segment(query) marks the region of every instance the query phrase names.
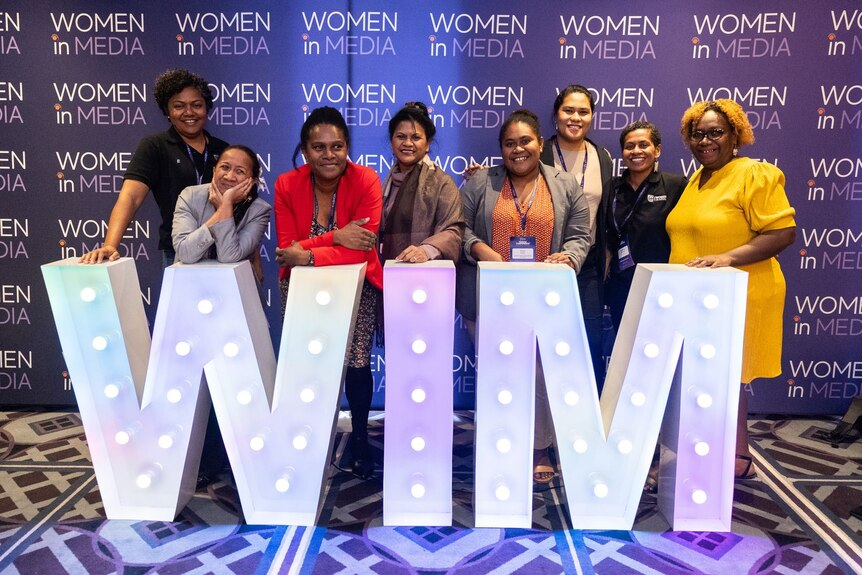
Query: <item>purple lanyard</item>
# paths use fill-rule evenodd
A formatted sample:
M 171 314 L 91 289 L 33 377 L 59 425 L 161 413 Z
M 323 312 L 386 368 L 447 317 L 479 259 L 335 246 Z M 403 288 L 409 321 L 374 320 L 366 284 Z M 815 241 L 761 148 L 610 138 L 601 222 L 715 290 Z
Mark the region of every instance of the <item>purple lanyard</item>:
M 580 183 L 582 189 L 584 189 L 585 175 L 586 170 L 587 166 L 588 156 L 588 150 L 589 146 L 585 141 L 585 153 L 582 168 L 581 182 Z M 562 167 L 564 172 L 568 172 L 564 157 L 558 142 L 558 138 L 554 138 L 555 147 Z
M 520 217 L 522 234 L 525 232 L 527 219 L 527 215 L 532 205 L 536 195 L 538 180 L 541 175 L 540 173 L 536 178 L 530 197 L 529 202 L 524 212 L 521 211 L 520 203 L 517 198 L 517 193 L 513 182 L 511 176 L 507 176 L 516 209 Z
M 187 143 L 185 144 L 188 156 L 194 168 L 196 175 L 196 180 L 198 185 L 202 184 L 203 177 L 202 173 L 198 172 L 197 165 L 195 161 L 193 152 L 191 147 Z M 205 170 L 208 160 L 208 147 L 206 142 L 205 147 L 203 154 L 204 162 L 204 168 Z

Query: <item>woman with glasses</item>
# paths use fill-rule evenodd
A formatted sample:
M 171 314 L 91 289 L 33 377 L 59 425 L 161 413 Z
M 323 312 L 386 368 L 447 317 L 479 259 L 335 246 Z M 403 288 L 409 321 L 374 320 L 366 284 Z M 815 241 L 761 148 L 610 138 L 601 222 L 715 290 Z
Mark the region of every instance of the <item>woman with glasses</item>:
M 749 273 L 743 350 L 742 383 L 747 384 L 760 377 L 777 377 L 781 372 L 782 317 L 785 294 L 785 282 L 776 255 L 795 241 L 795 213 L 786 196 L 784 174 L 774 165 L 738 156 L 738 149 L 755 141 L 752 128 L 742 107 L 730 99 L 696 102 L 684 114 L 681 121 L 681 134 L 701 166 L 692 176 L 678 203 L 667 219 L 666 227 L 671 240 L 670 263 L 683 263 L 690 267 L 705 268 L 736 267 Z M 755 477 L 748 442 L 746 393 L 741 393 L 737 424 L 736 477 L 746 479 Z

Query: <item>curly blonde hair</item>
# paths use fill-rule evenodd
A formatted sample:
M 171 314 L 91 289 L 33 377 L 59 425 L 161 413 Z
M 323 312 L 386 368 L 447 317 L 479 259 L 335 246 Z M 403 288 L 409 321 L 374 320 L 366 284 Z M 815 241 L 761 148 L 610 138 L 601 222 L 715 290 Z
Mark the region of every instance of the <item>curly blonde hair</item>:
M 688 141 L 693 128 L 706 112 L 711 110 L 721 114 L 726 118 L 737 138 L 736 147 L 741 147 L 755 142 L 752 127 L 744 110 L 736 101 L 728 99 L 719 99 L 712 101 L 702 101 L 694 103 L 684 113 L 681 120 L 680 133 L 684 140 Z

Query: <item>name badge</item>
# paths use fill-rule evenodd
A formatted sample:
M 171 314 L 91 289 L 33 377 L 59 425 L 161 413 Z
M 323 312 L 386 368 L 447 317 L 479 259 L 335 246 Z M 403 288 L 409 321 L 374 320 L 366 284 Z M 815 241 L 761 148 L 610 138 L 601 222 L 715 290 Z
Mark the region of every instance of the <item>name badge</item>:
M 630 248 L 627 241 L 627 238 L 622 238 L 619 246 L 617 255 L 618 257 L 618 270 L 621 272 L 636 265 L 631 255 Z
M 510 236 L 510 262 L 536 262 L 536 236 Z

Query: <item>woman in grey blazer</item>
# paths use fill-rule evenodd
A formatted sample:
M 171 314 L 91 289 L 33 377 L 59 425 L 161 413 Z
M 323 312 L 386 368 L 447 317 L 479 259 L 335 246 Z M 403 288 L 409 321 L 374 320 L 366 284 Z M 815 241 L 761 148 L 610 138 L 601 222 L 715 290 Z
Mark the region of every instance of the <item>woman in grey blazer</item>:
M 271 217 L 272 207 L 257 195 L 257 184 L 261 168 L 255 153 L 245 146 L 233 145 L 223 151 L 214 170 L 213 183 L 187 187 L 180 195 L 175 209 L 172 230 L 172 240 L 178 262 L 194 263 L 204 259 L 211 259 L 224 263 L 235 262 L 252 257 L 257 249 Z
M 581 188 L 572 175 L 540 163 L 543 141 L 537 116 L 528 110 L 517 110 L 510 115 L 501 127 L 499 138 L 503 165 L 476 172 L 461 190 L 466 225 L 461 262 L 458 269 L 456 304 L 473 336 L 476 316 L 476 278 L 478 261 L 539 261 L 569 265 L 576 273 L 580 270 L 590 248 L 589 208 Z M 537 381 L 534 480 L 543 483 L 549 482 L 555 477 L 547 453 L 553 437 L 543 378 L 539 369 Z

